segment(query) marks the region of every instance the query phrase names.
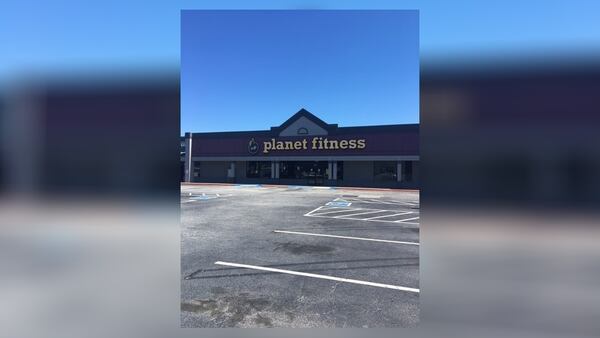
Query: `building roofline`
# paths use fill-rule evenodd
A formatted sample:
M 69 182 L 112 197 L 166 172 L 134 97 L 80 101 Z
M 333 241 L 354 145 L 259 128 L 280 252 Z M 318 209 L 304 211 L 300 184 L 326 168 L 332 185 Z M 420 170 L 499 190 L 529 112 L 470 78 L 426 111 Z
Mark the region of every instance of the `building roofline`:
M 275 127 L 271 127 L 270 131 L 280 132 L 288 127 L 303 116 L 320 127 L 328 131 L 333 131 L 339 126 L 336 124 L 329 124 L 325 122 L 307 110 L 301 107 L 301 109 L 285 121 L 279 126 Z
M 393 124 L 389 125 L 381 125 L 361 126 L 339 127 L 330 133 L 331 136 L 342 134 L 358 132 L 374 132 L 397 131 L 395 132 L 404 131 L 419 131 L 420 124 Z M 278 137 L 278 130 L 256 130 L 252 131 L 237 131 L 215 132 L 206 132 L 192 133 L 186 132 L 186 137 L 191 134 L 195 137 L 213 137 L 236 136 L 269 136 Z
M 278 136 L 280 132 L 302 117 L 306 118 L 323 128 L 332 135 L 349 133 L 350 132 L 394 131 L 419 131 L 419 123 L 405 124 L 373 125 L 363 126 L 358 126 L 338 127 L 338 124 L 328 124 L 316 116 L 305 109 L 302 108 L 279 126 L 266 130 L 234 131 L 216 132 L 185 132 L 185 138 L 192 134 L 195 136 L 205 137 L 228 136 L 237 136 L 241 135 L 248 136 Z

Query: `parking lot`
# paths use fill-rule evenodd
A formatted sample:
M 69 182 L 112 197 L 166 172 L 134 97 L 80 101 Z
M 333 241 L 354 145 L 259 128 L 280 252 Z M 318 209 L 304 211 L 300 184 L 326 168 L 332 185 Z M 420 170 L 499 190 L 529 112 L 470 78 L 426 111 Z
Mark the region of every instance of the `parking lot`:
M 181 327 L 412 327 L 419 323 L 419 195 L 417 191 L 348 189 L 320 187 L 243 185 L 181 185 Z

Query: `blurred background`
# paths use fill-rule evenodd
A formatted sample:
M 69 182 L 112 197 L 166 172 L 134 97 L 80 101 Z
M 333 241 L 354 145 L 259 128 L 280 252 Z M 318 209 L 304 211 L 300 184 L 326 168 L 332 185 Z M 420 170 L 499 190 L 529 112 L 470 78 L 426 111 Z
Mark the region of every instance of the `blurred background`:
M 421 157 L 422 165 L 421 328 L 405 332 L 413 336 L 502 337 L 597 337 L 600 332 L 600 287 L 599 206 L 600 50 L 600 3 L 593 1 L 453 1 L 372 1 L 367 5 L 357 1 L 312 1 L 145 2 L 5 1 L 0 6 L 0 270 L 0 328 L 9 337 L 56 337 L 105 336 L 150 337 L 197 335 L 194 330 L 179 330 L 179 9 L 419 9 L 421 26 Z M 226 336 L 249 333 L 221 329 L 209 334 Z

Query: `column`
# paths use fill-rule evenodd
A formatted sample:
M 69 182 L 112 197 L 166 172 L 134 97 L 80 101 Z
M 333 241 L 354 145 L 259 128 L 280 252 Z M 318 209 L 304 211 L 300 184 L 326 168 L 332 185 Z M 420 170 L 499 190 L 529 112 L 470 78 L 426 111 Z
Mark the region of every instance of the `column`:
M 401 161 L 397 161 L 397 180 L 398 182 L 402 182 L 402 166 L 403 162 Z
M 337 172 L 338 170 L 337 169 L 338 163 L 339 162 L 335 161 L 333 163 L 333 180 L 337 180 Z
M 275 179 L 276 177 L 276 163 L 275 161 L 271 161 L 271 179 Z
M 333 178 L 333 161 L 328 161 L 328 180 L 332 180 Z
M 184 175 L 184 181 L 187 182 L 192 182 L 193 171 L 192 152 L 192 133 L 186 133 L 185 136 L 185 152 Z
M 230 172 L 228 173 L 229 178 L 234 179 L 235 177 L 235 162 L 230 162 Z
M 281 178 L 279 177 L 280 169 L 280 163 L 281 162 L 277 161 L 275 163 L 275 178 L 277 179 Z

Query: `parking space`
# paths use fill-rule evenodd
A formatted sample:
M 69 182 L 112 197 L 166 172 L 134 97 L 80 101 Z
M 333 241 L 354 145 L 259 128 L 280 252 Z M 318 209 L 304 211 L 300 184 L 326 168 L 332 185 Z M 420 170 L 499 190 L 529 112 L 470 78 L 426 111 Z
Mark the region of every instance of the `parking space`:
M 181 311 L 182 327 L 409 327 L 418 324 L 419 306 L 419 218 L 418 191 L 377 191 L 375 195 L 341 189 L 277 186 L 243 186 L 229 185 L 193 186 L 183 185 L 181 204 L 182 231 L 181 236 Z

